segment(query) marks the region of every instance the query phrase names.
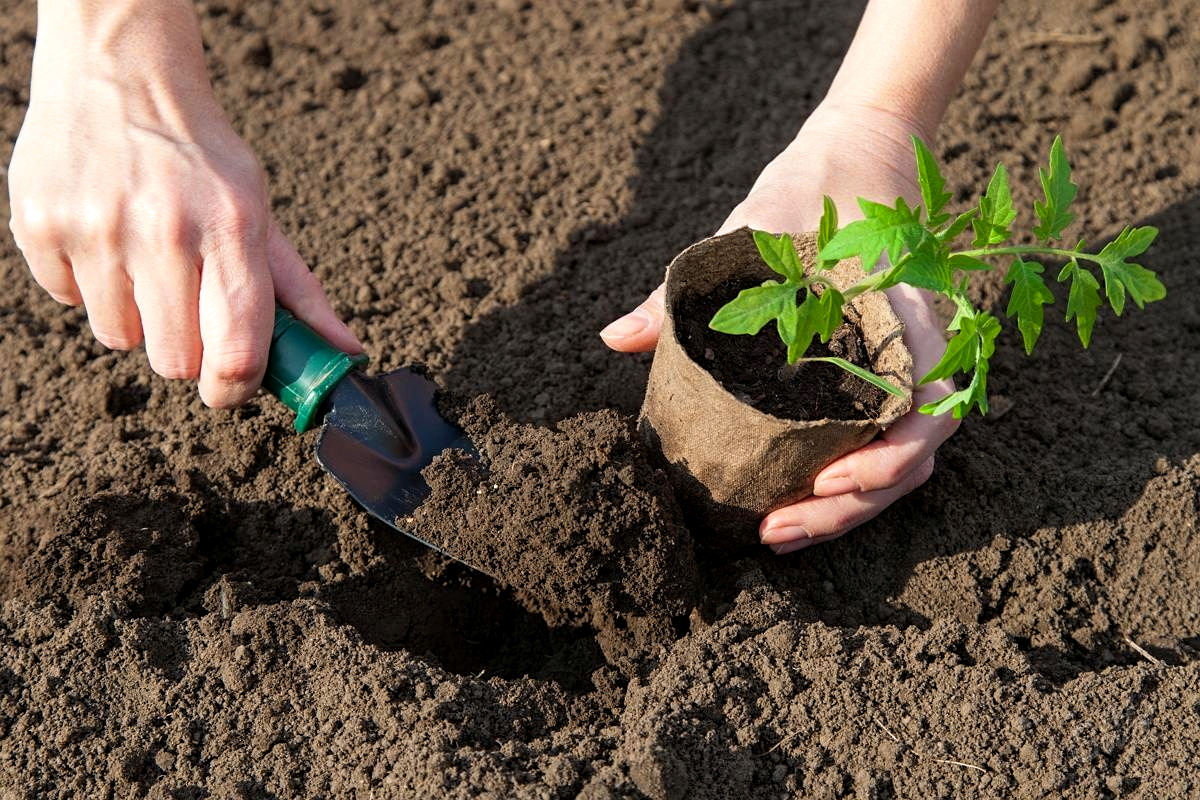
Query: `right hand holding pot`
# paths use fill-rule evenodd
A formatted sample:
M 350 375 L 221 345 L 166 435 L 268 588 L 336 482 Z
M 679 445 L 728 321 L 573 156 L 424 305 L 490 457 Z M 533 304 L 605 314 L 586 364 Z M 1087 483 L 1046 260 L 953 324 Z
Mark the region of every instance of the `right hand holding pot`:
M 913 168 L 911 134 L 931 139 L 911 122 L 875 108 L 824 105 L 812 114 L 794 141 L 764 169 L 745 200 L 736 207 L 717 233 L 724 233 L 744 226 L 776 233 L 816 230 L 825 194 L 833 198 L 845 223 L 859 217 L 856 196 L 891 203 L 898 195 L 919 203 L 920 195 Z M 879 514 L 894 502 L 924 483 L 932 473 L 935 449 L 955 431 L 959 422 L 950 415 L 930 416 L 921 414 L 915 409 L 954 390 L 951 380 L 915 387 L 912 410 L 866 446 L 831 463 L 817 476 L 812 497 L 769 513 L 758 528 L 762 542 L 781 554 L 837 537 Z M 905 324 L 904 342 L 913 354 L 915 376 L 930 372 L 945 349 L 945 336 L 930 297 L 922 290 L 899 285 L 886 291 L 897 315 Z M 663 287 L 659 287 L 635 310 L 606 327 L 600 334 L 609 347 L 625 353 L 654 350 L 663 318 Z

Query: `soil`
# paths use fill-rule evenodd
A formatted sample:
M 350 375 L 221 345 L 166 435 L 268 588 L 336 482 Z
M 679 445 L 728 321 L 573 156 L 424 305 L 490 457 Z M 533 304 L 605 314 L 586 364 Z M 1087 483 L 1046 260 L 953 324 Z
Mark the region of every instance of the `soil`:
M 691 359 L 702 366 L 733 395 L 756 409 L 780 418 L 799 420 L 837 419 L 846 420 L 874 419 L 885 395 L 883 391 L 831 364 L 798 362 L 796 369 L 787 369 L 787 350 L 772 322 L 753 336 L 724 334 L 710 330 L 707 324 L 721 307 L 740 292 L 757 284 L 729 281 L 719 289 L 679 308 L 677 326 L 679 340 Z M 845 322 L 836 330 L 827 344 L 815 338 L 805 355 L 809 357 L 837 356 L 870 370 L 872 366 L 860 330 L 851 322 Z
M 1080 351 L 1071 326 L 1049 323 L 1033 359 L 1006 330 L 989 377 L 994 413 L 968 422 L 940 451 L 933 479 L 886 514 L 839 541 L 778 559 L 761 547 L 697 558 L 696 610 L 645 637 L 605 638 L 619 623 L 545 614 L 527 595 L 449 562 L 368 518 L 312 462 L 312 436 L 295 436 L 284 408 L 266 396 L 233 413 L 205 410 L 191 387 L 157 379 L 139 354 L 109 354 L 92 341 L 83 311 L 61 309 L 32 283 L 11 240 L 0 237 L 0 361 L 0 797 L 955 797 L 1185 797 L 1200 793 L 1194 754 L 1200 750 L 1200 428 L 1195 424 L 1200 280 L 1200 108 L 1196 20 L 1187 0 L 1047 4 L 1018 0 L 1004 4 L 935 145 L 960 203 L 1004 160 L 1021 210 L 1033 207 L 1037 163 L 1061 130 L 1081 187 L 1076 225 L 1092 242 L 1112 237 L 1127 221 L 1159 226 L 1160 238 L 1143 263 L 1161 273 L 1170 295 L 1147 311 L 1102 316 L 1090 350 Z M 524 520 L 496 534 L 539 536 L 569 515 L 553 465 L 589 463 L 577 450 L 590 438 L 618 451 L 640 402 L 649 358 L 609 355 L 594 332 L 654 288 L 673 254 L 716 228 L 821 97 L 846 47 L 862 4 L 664 0 L 611 4 L 447 0 L 401 3 L 206 0 L 198 4 L 218 93 L 270 174 L 273 210 L 382 369 L 422 361 L 458 396 L 489 395 L 515 423 L 499 425 L 493 454 L 530 446 L 545 477 L 546 522 L 532 505 L 537 485 L 506 484 L 494 507 L 468 497 L 460 513 L 493 522 L 514 508 Z M 625 548 L 633 525 L 670 536 L 673 503 L 627 449 L 637 479 L 626 504 L 604 459 L 560 530 L 588 531 L 589 514 L 612 520 L 612 552 L 658 552 L 652 543 Z M 0 123 L 9 148 L 23 116 L 35 24 L 33 3 L 8 3 L 0 20 Z M 1004 287 L 985 277 L 972 287 L 978 301 L 1002 311 Z M 656 572 L 642 584 L 623 575 L 624 591 L 656 593 Z M 464 466 L 447 463 L 446 481 L 476 479 Z
M 649 464 L 629 419 L 609 410 L 565 420 L 555 430 L 512 422 L 487 398 L 479 398 L 448 416 L 461 426 L 479 450 L 478 456 L 455 450 L 443 452 L 423 473 L 431 489 L 431 495 L 411 517 L 398 521 L 403 528 L 515 590 L 517 600 L 552 626 L 590 624 L 601 633 L 600 641 L 615 664 L 639 653 L 653 636 L 668 642 L 676 637 L 671 617 L 686 617 L 696 603 L 697 571 L 690 535 L 682 523 L 666 476 Z M 442 409 L 452 409 L 455 401 L 443 399 Z

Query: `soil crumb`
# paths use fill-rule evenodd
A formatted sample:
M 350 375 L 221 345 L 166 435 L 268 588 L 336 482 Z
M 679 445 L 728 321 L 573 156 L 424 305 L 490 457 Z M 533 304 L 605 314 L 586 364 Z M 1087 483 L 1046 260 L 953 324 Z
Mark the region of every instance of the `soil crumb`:
M 841 420 L 870 419 L 877 415 L 886 393 L 830 363 L 800 363 L 796 369 L 785 369 L 787 352 L 774 323 L 770 323 L 754 336 L 724 334 L 710 329 L 707 324 L 721 307 L 743 290 L 759 284 L 747 281 L 728 281 L 717 290 L 679 308 L 677 327 L 680 340 L 689 356 L 734 395 L 760 411 L 783 419 L 804 420 L 836 419 Z M 838 328 L 827 344 L 815 339 L 806 353 L 807 357 L 840 357 L 869 370 L 871 365 L 862 335 L 853 322 L 849 321 Z
M 601 629 L 619 617 L 672 617 L 686 614 L 692 605 L 697 573 L 690 535 L 682 523 L 665 476 L 648 462 L 629 418 L 609 410 L 581 414 L 558 424 L 556 429 L 516 423 L 501 412 L 491 398 L 484 395 L 454 409 L 454 399 L 441 403 L 479 447 L 479 459 L 456 449 L 441 454 L 423 473 L 431 487 L 431 497 L 400 525 L 517 590 L 522 602 L 554 624 L 589 622 Z

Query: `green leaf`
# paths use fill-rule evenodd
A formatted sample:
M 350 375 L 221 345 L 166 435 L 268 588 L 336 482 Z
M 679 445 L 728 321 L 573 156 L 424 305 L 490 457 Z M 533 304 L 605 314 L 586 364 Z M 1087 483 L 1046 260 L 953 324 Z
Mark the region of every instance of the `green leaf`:
M 975 234 L 973 244 L 975 248 L 1004 243 L 1011 235 L 1009 225 L 1015 220 L 1016 212 L 1012 203 L 1006 169 L 1001 162 L 998 164 L 985 193 L 979 202 L 978 214 L 971 222 Z
M 916 156 L 918 175 L 922 198 L 927 211 L 927 224 L 931 227 L 939 226 L 949 218 L 949 214 L 941 213 L 951 194 L 945 191 L 945 182 L 941 174 L 935 156 L 918 136 L 911 136 Z
M 826 194 L 823 198 L 823 212 L 819 223 L 816 240 L 817 247 L 819 252 L 835 236 L 838 230 L 838 216 L 836 206 L 831 197 Z M 818 269 L 828 269 L 837 264 L 836 260 L 818 261 Z
M 885 379 L 872 373 L 867 370 L 844 359 L 836 357 L 810 357 L 799 359 L 806 362 L 823 362 L 833 364 L 891 394 L 902 398 L 907 395 L 904 391 Z
M 839 291 L 831 287 L 827 287 L 820 296 L 811 290 L 807 291 L 804 301 L 797 306 L 793 304 L 792 308 L 779 317 L 778 328 L 781 339 L 788 348 L 788 363 L 795 363 L 809 347 L 814 336 L 819 336 L 822 342 L 828 342 L 836 330 L 842 323 L 842 306 L 845 300 Z
M 942 357 L 930 372 L 921 378 L 919 382 L 921 385 L 951 377 L 957 373 L 970 371 L 978 360 L 979 342 L 973 318 L 968 324 L 965 317 L 960 323 L 960 330 L 947 343 L 946 349 Z
M 765 231 L 753 230 L 752 234 L 759 253 L 765 263 L 773 270 L 784 277 L 791 283 L 801 283 L 805 277 L 791 236 L 785 233 L 777 237 Z
M 827 343 L 843 321 L 843 310 L 844 298 L 841 292 L 832 287 L 826 287 L 819 297 L 818 304 L 815 312 L 815 329 L 819 334 L 822 342 Z
M 1059 274 L 1058 281 L 1063 282 L 1069 277 L 1071 281 L 1065 319 L 1069 322 L 1073 317 L 1076 321 L 1078 335 L 1084 348 L 1089 347 L 1091 335 L 1097 318 L 1097 310 L 1101 303 L 1099 291 L 1099 283 L 1092 273 L 1078 264 L 1073 258 Z
M 958 215 L 952 223 L 935 236 L 941 242 L 946 243 L 951 242 L 963 233 L 971 224 L 979 212 L 975 207 Z
M 957 318 L 959 325 L 958 333 L 948 343 L 946 352 L 932 371 L 921 379 L 921 384 L 950 377 L 959 372 L 973 371 L 972 379 L 968 387 L 953 393 L 942 399 L 924 405 L 918 410 L 922 413 L 937 415 L 953 411 L 955 418 L 962 419 L 975 405 L 986 415 L 988 408 L 986 381 L 990 358 L 994 353 L 995 341 L 1001 330 L 1000 321 L 987 312 L 973 310 L 970 314 L 963 312 Z
M 1049 244 L 1051 240 L 1058 238 L 1064 229 L 1070 225 L 1075 216 L 1067 210 L 1077 193 L 1077 186 L 1071 182 L 1071 169 L 1064 152 L 1061 136 L 1056 136 L 1051 148 L 1049 166 L 1049 172 L 1039 167 L 1039 176 L 1046 202 L 1035 201 L 1035 212 L 1042 223 L 1034 228 L 1035 235 L 1045 243 Z
M 1105 280 L 1105 292 L 1116 315 L 1123 314 L 1126 291 L 1139 308 L 1144 308 L 1145 303 L 1163 299 L 1167 291 L 1154 272 L 1127 260 L 1143 253 L 1156 238 L 1158 231 L 1153 226 L 1126 227 L 1118 237 L 1104 247 L 1095 258 L 1100 265 Z
M 951 292 L 954 288 L 952 272 L 947 251 L 932 239 L 927 239 L 921 246 L 911 252 L 897 265 L 898 269 L 896 277 L 891 280 L 941 293 Z
M 788 349 L 788 362 L 793 363 L 807 351 L 813 337 L 818 334 L 819 300 L 812 291 L 808 290 L 802 303 L 792 305 L 785 314 L 779 316 L 777 328 L 781 339 Z
M 895 208 L 859 198 L 859 205 L 865 218 L 841 228 L 818 254 L 820 261 L 837 260 L 857 256 L 861 257 L 864 271 L 869 273 L 875 268 L 881 255 L 886 252 L 893 264 L 897 262 L 905 248 L 915 248 L 929 235 L 919 219 L 917 210 L 910 209 L 902 197 L 897 199 Z
M 1006 313 L 1009 318 L 1016 317 L 1027 355 L 1031 354 L 1043 327 L 1044 321 L 1043 305 L 1054 303 L 1054 296 L 1046 286 L 1043 277 L 1044 267 L 1039 263 L 1016 257 L 1005 276 L 1005 283 L 1013 285 Z
M 950 256 L 948 262 L 949 266 L 952 271 L 988 271 L 992 269 L 992 265 L 970 256 L 959 253 L 955 253 Z
M 756 334 L 771 320 L 776 319 L 795 306 L 795 299 L 799 287 L 793 284 L 782 284 L 775 281 L 767 281 L 763 285 L 743 290 L 737 296 L 718 311 L 709 323 L 710 329 L 729 334 Z
M 987 384 L 988 364 L 984 362 L 977 367 L 970 383 L 966 388 L 957 391 L 940 400 L 922 405 L 919 409 L 920 413 L 937 416 L 952 411 L 954 418 L 961 419 L 967 415 L 973 406 L 977 406 L 980 410 L 981 414 L 986 415 L 988 411 Z

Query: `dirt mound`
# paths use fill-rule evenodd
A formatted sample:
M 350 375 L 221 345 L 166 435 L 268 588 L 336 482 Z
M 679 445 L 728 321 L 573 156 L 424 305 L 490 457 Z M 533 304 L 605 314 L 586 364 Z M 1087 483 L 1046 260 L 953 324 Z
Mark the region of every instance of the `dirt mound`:
M 478 457 L 459 451 L 447 451 L 424 471 L 432 496 L 409 518 L 398 521 L 420 537 L 517 590 L 522 601 L 553 625 L 586 622 L 604 630 L 631 618 L 685 616 L 695 603 L 698 577 L 690 537 L 681 523 L 665 475 L 650 465 L 627 418 L 606 410 L 561 421 L 554 430 L 515 423 L 503 415 L 489 398 L 479 398 L 453 416 L 478 448 Z
M 579 606 L 556 617 L 524 593 L 450 563 L 367 518 L 312 461 L 312 438 L 294 435 L 286 411 L 266 396 L 233 413 L 205 410 L 192 389 L 155 378 L 140 355 L 111 355 L 92 342 L 83 312 L 59 308 L 32 283 L 9 237 L 0 237 L 0 360 L 0 795 L 7 797 L 789 797 L 1183 797 L 1197 794 L 1195 705 L 1200 695 L 1200 428 L 1196 424 L 1200 202 L 1198 35 L 1189 2 L 1115 0 L 1092 8 L 1018 1 L 1005 4 L 936 143 L 957 199 L 974 197 L 1000 159 L 1010 166 L 1019 213 L 1031 213 L 1038 156 L 1062 130 L 1081 190 L 1077 226 L 1097 242 L 1131 220 L 1163 230 L 1144 263 L 1161 273 L 1170 295 L 1143 314 L 1101 317 L 1090 351 L 1050 314 L 1036 358 L 1023 358 L 1015 332 L 1006 333 L 989 376 L 995 412 L 967 423 L 941 451 L 932 481 L 889 513 L 843 540 L 780 559 L 759 548 L 698 558 L 695 613 L 642 639 L 592 624 L 590 599 L 574 592 L 597 563 L 554 572 Z M 619 558 L 649 557 L 655 570 L 609 595 L 614 606 L 675 608 L 688 580 L 668 581 L 687 549 L 656 550 L 675 530 L 669 501 L 623 438 L 641 400 L 648 360 L 609 355 L 594 333 L 656 285 L 669 258 L 716 227 L 825 92 L 862 4 L 667 1 L 630 4 L 479 2 L 293 4 L 206 0 L 198 5 L 219 93 L 269 171 L 274 210 L 383 369 L 424 361 L 459 396 L 492 395 L 507 421 L 490 454 L 496 492 L 448 501 L 456 480 L 480 488 L 471 467 L 443 464 L 442 520 L 522 521 L 522 530 L 592 538 Z M 13 4 L 0 23 L 0 125 L 11 143 L 22 117 L 35 24 L 33 4 Z M 594 493 L 595 526 L 568 513 L 563 473 L 584 465 L 575 486 Z M 502 475 L 524 450 L 534 457 L 536 481 Z M 995 306 L 1001 287 L 981 282 L 976 297 Z M 528 513 L 544 485 L 546 520 Z M 621 469 L 633 465 L 634 489 L 621 490 Z M 511 577 L 531 581 L 536 562 Z

